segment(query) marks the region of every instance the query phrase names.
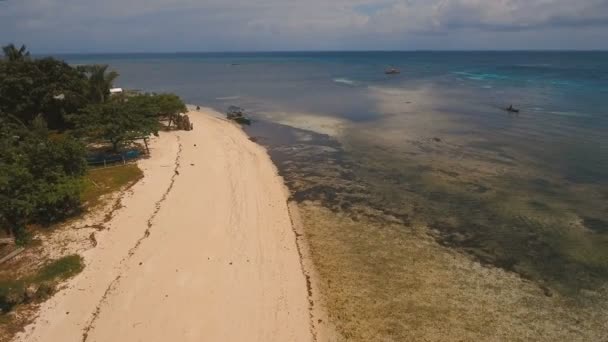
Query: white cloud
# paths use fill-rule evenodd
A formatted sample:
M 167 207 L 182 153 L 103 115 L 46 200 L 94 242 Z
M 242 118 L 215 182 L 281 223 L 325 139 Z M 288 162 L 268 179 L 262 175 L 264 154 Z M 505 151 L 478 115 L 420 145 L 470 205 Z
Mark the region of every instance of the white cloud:
M 568 30 L 584 40 L 589 39 L 588 46 L 606 47 L 606 41 L 592 41 L 608 24 L 608 0 L 332 0 L 206 0 L 202 1 L 190 0 L 0 0 L 0 38 L 5 42 L 12 41 L 30 43 L 45 50 L 115 50 L 224 50 L 272 49 L 385 48 L 431 47 L 440 48 L 446 44 L 440 35 L 450 35 L 458 39 L 474 36 L 487 37 L 488 33 L 498 36 L 513 36 L 544 32 L 548 42 L 556 40 L 556 33 Z

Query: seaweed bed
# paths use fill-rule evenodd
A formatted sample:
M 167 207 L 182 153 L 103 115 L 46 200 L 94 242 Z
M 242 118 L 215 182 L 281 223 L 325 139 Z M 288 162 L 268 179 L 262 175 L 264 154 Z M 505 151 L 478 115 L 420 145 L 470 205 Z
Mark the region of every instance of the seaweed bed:
M 596 185 L 570 183 L 548 172 L 522 166 L 517 157 L 502 150 L 481 152 L 477 147 L 458 152 L 460 158 L 454 163 L 454 149 L 441 140 L 417 141 L 397 148 L 371 142 L 362 135 L 351 135 L 339 142 L 328 136 L 260 121 L 247 132 L 267 148 L 291 192 L 291 199 L 300 204 L 314 261 L 325 283 L 322 287 L 338 329 L 345 339 L 362 340 L 377 339 L 379 335 L 389 339 L 434 338 L 450 337 L 477 338 L 498 334 L 501 328 L 507 329 L 503 337 L 536 336 L 540 339 L 584 337 L 583 340 L 603 335 L 608 277 L 608 235 L 605 204 L 602 199 L 605 189 Z M 439 332 L 432 325 L 433 319 L 418 322 L 415 328 L 402 321 L 411 318 L 412 306 L 423 306 L 430 316 L 446 314 L 446 324 L 459 333 Z M 411 287 L 406 278 L 423 278 L 439 288 Z M 463 323 L 455 319 L 455 312 L 475 309 Z M 529 315 L 528 319 L 513 317 L 511 312 L 502 310 L 521 310 Z M 374 312 L 369 306 L 379 307 L 382 323 L 368 316 Z M 493 316 L 505 326 L 488 324 L 487 319 Z M 443 283 L 433 276 L 445 272 Z M 444 303 L 431 304 L 437 298 L 446 298 Z M 331 283 L 339 281 L 343 285 L 339 290 Z M 495 162 L 509 159 L 509 164 Z M 398 304 L 398 297 L 407 302 Z M 446 269 L 450 263 L 456 269 Z M 581 334 L 583 320 L 586 326 Z

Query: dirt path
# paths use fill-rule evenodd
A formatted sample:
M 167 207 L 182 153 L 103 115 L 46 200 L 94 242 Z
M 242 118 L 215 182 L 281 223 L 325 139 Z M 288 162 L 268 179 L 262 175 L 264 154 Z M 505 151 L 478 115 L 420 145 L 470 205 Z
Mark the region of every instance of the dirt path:
M 43 305 L 40 316 L 17 340 L 30 341 L 313 341 L 306 284 L 302 271 L 288 212 L 284 187 L 265 151 L 250 141 L 239 128 L 208 114 L 191 113 L 195 131 L 164 134 L 152 144 L 152 158 L 141 162 L 145 177 L 122 202 L 124 206 L 108 224 L 109 229 L 98 235 L 98 246 L 85 254 L 87 266 L 84 272 L 69 283 L 67 288 Z

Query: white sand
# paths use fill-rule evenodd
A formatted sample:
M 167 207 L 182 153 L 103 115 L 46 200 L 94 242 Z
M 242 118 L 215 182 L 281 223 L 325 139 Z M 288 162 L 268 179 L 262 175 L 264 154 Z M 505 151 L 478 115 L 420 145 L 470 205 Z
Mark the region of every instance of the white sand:
M 212 111 L 204 109 L 202 113 L 190 112 L 195 131 L 166 133 L 152 143 L 152 158 L 140 162 L 146 176 L 122 200 L 124 206 L 107 225 L 111 228 L 97 235 L 98 245 L 84 254 L 87 266 L 81 274 L 69 282 L 67 288 L 42 305 L 40 316 L 16 340 L 23 341 L 313 341 L 306 284 L 303 274 L 286 202 L 286 192 L 281 180 L 264 149 L 251 142 L 239 128 L 225 121 L 214 117 Z

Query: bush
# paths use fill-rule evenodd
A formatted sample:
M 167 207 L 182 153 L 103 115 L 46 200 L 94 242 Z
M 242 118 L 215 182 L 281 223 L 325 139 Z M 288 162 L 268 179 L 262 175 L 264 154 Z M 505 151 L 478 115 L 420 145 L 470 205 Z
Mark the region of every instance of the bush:
M 56 282 L 70 278 L 81 272 L 84 267 L 83 258 L 78 255 L 69 255 L 56 260 L 44 266 L 33 275 L 22 279 L 12 280 L 0 281 L 0 313 L 5 313 L 10 311 L 17 305 L 29 302 L 45 299 L 54 293 Z
M 85 151 L 83 145 L 68 136 L 50 138 L 43 119 L 37 118 L 31 128 L 16 123 L 7 115 L 0 115 L 0 225 L 18 238 L 23 238 L 25 234 L 25 225 L 33 222 L 47 224 L 52 223 L 76 212 L 80 206 L 81 177 L 86 172 Z

